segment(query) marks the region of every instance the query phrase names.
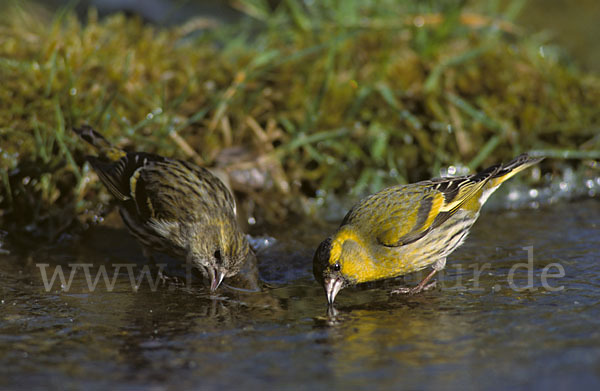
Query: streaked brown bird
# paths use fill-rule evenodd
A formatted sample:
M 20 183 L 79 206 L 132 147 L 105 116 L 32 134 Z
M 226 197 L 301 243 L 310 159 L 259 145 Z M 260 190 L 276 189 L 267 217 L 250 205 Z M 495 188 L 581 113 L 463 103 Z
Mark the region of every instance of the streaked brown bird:
M 239 272 L 247 259 L 253 255 L 248 242 L 238 225 L 234 198 L 223 182 L 206 169 L 187 162 L 142 152 L 126 152 L 112 146 L 104 137 L 89 126 L 73 129 L 82 139 L 96 148 L 100 156 L 87 156 L 88 160 L 102 182 L 118 202 L 121 217 L 130 232 L 142 245 L 146 256 L 150 258 L 152 251 L 165 253 L 178 258 L 189 260 L 209 279 L 211 291 L 215 291 L 225 277 L 232 277 Z
M 319 245 L 313 259 L 313 272 L 316 279 L 325 289 L 328 302 L 331 306 L 340 290 L 351 285 L 395 277 L 418 271 L 432 265 L 433 269 L 416 287 L 398 289 L 392 292 L 413 294 L 432 287 L 435 282 L 428 284 L 435 273 L 445 267 L 447 256 L 463 243 L 471 227 L 478 217 L 482 206 L 493 192 L 505 181 L 519 172 L 539 162 L 544 158 L 534 159 L 524 153 L 507 164 L 495 165 L 477 174 L 458 177 L 438 178 L 411 184 L 391 187 L 369 196 L 358 202 L 346 215 L 337 231 Z

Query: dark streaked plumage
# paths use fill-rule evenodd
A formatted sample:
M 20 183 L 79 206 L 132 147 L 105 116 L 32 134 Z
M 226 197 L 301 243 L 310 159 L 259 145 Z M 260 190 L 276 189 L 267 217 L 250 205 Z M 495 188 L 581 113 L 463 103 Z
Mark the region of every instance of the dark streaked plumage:
M 433 179 L 412 184 L 390 187 L 359 201 L 346 215 L 337 231 L 318 246 L 313 259 L 313 271 L 316 279 L 324 286 L 329 304 L 333 303 L 338 292 L 346 286 L 409 274 L 433 264 L 433 271 L 413 289 L 399 289 L 394 292 L 415 293 L 427 288 L 427 283 L 437 271 L 445 267 L 446 257 L 462 244 L 477 217 L 482 206 L 500 184 L 522 170 L 542 160 L 522 155 L 505 165 L 493 166 L 477 174 L 459 177 Z
M 121 217 L 129 230 L 143 246 L 146 254 L 155 251 L 166 253 L 176 257 L 191 260 L 211 281 L 211 290 L 215 291 L 224 277 L 230 277 L 238 273 L 251 252 L 248 242 L 237 225 L 235 202 L 230 192 L 220 180 L 206 169 L 184 161 L 141 152 L 127 153 L 113 146 L 101 135 L 87 125 L 73 130 L 84 140 L 98 149 L 99 157 L 88 156 L 89 162 L 105 186 L 118 201 Z

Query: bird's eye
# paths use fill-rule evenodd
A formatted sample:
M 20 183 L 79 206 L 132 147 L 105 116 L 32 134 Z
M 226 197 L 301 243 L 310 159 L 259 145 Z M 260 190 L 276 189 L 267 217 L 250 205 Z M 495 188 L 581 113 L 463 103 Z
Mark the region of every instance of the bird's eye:
M 213 255 L 215 259 L 217 262 L 221 262 L 222 258 L 221 260 L 221 254 L 220 250 L 216 250 Z
M 340 271 L 341 267 L 339 263 L 336 262 L 333 266 L 333 270 L 336 271 Z

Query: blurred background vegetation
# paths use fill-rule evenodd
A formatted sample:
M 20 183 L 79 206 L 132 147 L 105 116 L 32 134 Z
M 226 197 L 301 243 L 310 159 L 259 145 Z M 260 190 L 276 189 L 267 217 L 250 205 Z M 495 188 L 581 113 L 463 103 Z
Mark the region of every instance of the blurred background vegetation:
M 352 200 L 391 184 L 412 182 L 439 175 L 451 164 L 454 172 L 463 173 L 505 160 L 525 151 L 571 160 L 546 159 L 542 168 L 552 178 L 564 176 L 565 169 L 582 171 L 589 177 L 597 176 L 600 156 L 600 89 L 598 40 L 566 28 L 558 35 L 539 30 L 544 23 L 533 17 L 524 22 L 524 15 L 537 15 L 540 8 L 559 13 L 571 3 L 534 1 L 461 1 L 259 0 L 150 2 L 106 1 L 39 3 L 15 0 L 2 3 L 0 26 L 0 227 L 24 241 L 54 241 L 103 217 L 110 199 L 85 161 L 88 150 L 69 129 L 87 122 L 124 150 L 141 150 L 192 161 L 216 170 L 235 191 L 245 218 L 252 223 L 280 223 L 291 215 L 315 214 L 321 205 L 335 203 L 349 193 Z M 592 53 L 576 64 L 558 42 L 571 42 L 570 33 L 578 44 L 569 49 Z M 589 10 L 599 10 L 595 2 L 584 1 Z

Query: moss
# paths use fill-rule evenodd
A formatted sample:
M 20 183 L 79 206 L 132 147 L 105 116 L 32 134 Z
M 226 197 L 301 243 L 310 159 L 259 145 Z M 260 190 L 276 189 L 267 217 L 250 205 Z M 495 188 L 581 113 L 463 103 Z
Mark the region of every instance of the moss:
M 95 213 L 101 186 L 84 163 L 85 148 L 70 131 L 71 126 L 89 123 L 122 148 L 142 150 L 190 160 L 225 171 L 247 212 L 275 223 L 291 211 L 302 213 L 302 200 L 318 193 L 359 194 L 393 183 L 412 181 L 438 175 L 440 167 L 461 162 L 473 169 L 510 158 L 523 150 L 548 149 L 598 151 L 600 140 L 596 137 L 600 115 L 600 80 L 561 61 L 548 43 L 521 33 L 521 28 L 485 9 L 441 5 L 439 9 L 425 9 L 418 3 L 386 2 L 377 6 L 357 1 L 340 8 L 330 2 L 315 2 L 310 7 L 288 0 L 271 11 L 263 1 L 242 1 L 237 5 L 251 16 L 238 24 L 196 31 L 188 25 L 168 28 L 150 26 L 135 18 L 117 14 L 99 20 L 93 9 L 82 23 L 69 9 L 50 16 L 29 4 L 7 7 L 0 25 L 0 110 L 1 224 L 5 229 L 34 232 L 52 240 Z

